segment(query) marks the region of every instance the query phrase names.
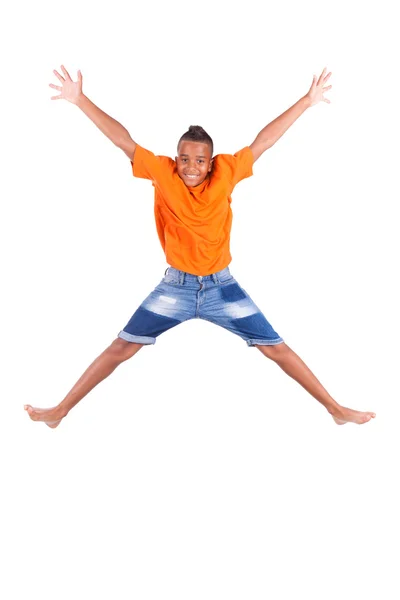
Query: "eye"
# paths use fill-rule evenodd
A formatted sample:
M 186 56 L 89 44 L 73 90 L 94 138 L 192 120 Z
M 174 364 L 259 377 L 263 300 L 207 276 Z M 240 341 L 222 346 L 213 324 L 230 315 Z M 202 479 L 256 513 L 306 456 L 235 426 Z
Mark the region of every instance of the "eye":
M 204 163 L 204 160 L 200 160 L 197 162 L 201 163 Z
M 182 163 L 183 162 L 187 161 L 187 159 L 185 158 L 181 158 Z

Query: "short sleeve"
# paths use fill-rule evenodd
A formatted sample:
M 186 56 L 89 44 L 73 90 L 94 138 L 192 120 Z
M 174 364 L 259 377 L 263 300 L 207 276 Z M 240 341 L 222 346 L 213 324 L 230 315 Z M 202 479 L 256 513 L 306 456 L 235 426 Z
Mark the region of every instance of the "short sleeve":
M 157 182 L 164 178 L 169 173 L 173 172 L 176 163 L 170 158 L 165 156 L 158 156 L 138 145 L 136 145 L 133 161 L 131 161 L 133 175 L 136 177 L 147 179 Z
M 217 155 L 214 160 L 214 168 L 217 175 L 228 177 L 233 189 L 237 183 L 246 178 L 253 175 L 252 167 L 254 162 L 253 154 L 249 146 L 247 146 L 233 155 L 225 154 Z

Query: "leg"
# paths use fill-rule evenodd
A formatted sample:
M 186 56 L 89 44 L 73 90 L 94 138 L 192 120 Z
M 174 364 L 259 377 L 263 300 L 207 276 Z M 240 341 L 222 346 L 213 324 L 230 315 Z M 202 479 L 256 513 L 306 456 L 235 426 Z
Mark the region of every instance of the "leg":
M 343 407 L 333 399 L 306 365 L 284 342 L 247 293 L 231 275 L 228 268 L 218 273 L 219 285 L 215 285 L 213 289 L 206 290 L 206 300 L 202 305 L 202 310 L 200 316 L 223 327 L 244 339 L 248 345 L 257 347 L 264 355 L 273 360 L 290 376 L 294 379 L 325 407 L 332 416 L 337 424 L 343 424 L 347 422 L 364 423 L 375 417 L 373 412 L 361 412 Z
M 133 315 L 127 324 L 112 343 L 89 367 L 59 405 L 50 409 L 40 409 L 25 405 L 27 411 L 32 420 L 45 422 L 49 427 L 55 428 L 71 409 L 99 383 L 111 374 L 119 364 L 133 356 L 143 345 L 154 344 L 159 335 L 186 320 L 195 316 L 195 293 L 192 298 L 181 286 L 172 284 L 177 282 L 172 275 L 165 277 L 162 281 L 144 301 Z
M 340 405 L 333 399 L 315 376 L 307 366 L 293 350 L 284 343 L 274 345 L 255 345 L 264 355 L 278 364 L 282 370 L 296 381 L 325 407 L 332 416 L 335 422 L 340 425 L 348 422 L 352 422 L 362 424 L 375 417 L 375 413 L 369 412 L 361 412 L 346 408 Z
M 131 357 L 139 351 L 143 344 L 133 343 L 117 338 L 112 343 L 103 353 L 99 355 L 83 374 L 67 395 L 55 408 L 45 409 L 34 408 L 28 404 L 24 406 L 32 420 L 45 422 L 50 427 L 55 428 L 74 406 L 94 388 L 99 383 L 106 378 L 114 371 L 117 366 Z

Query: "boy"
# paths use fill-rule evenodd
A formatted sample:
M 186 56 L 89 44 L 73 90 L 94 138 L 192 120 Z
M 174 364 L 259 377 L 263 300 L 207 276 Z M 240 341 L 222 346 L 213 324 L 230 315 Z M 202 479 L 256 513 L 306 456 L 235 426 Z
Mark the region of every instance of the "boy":
M 252 174 L 252 164 L 281 137 L 305 110 L 321 101 L 330 102 L 323 96 L 332 86 L 325 86 L 331 74 L 324 69 L 319 78 L 315 76 L 307 94 L 260 132 L 251 145 L 233 155 L 218 155 L 213 158 L 213 141 L 201 127 L 193 126 L 179 139 L 177 159 L 156 156 L 133 141 L 128 131 L 119 123 L 98 108 L 82 93 L 82 74 L 78 70 L 78 80 L 74 83 L 65 67 L 60 66 L 64 76 L 54 71 L 61 85 L 49 85 L 61 93 L 51 99 L 64 99 L 78 106 L 115 145 L 124 151 L 131 162 L 134 176 L 150 179 L 155 187 L 155 215 L 158 234 L 169 265 L 164 278 L 137 310 L 115 340 L 88 368 L 61 403 L 51 409 L 39 409 L 28 405 L 24 407 L 32 420 L 45 422 L 50 428 L 55 428 L 74 406 L 101 381 L 111 374 L 120 363 L 132 357 L 145 345 L 154 344 L 158 335 L 184 321 L 193 318 L 202 318 L 224 327 L 243 338 L 249 346 L 255 346 L 267 357 L 274 361 L 325 407 L 338 425 L 350 422 L 361 424 L 375 417 L 375 413 L 355 411 L 339 405 L 328 393 L 306 365 L 289 347 L 276 332 L 248 295 L 231 275 L 228 266 L 230 262 L 229 239 L 232 219 L 231 204 L 231 193 L 238 182 Z

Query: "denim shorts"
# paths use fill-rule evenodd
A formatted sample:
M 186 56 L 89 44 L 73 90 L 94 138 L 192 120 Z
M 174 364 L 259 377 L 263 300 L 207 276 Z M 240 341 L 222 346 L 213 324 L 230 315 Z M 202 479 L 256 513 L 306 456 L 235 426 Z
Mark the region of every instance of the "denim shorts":
M 250 297 L 232 276 L 228 267 L 214 274 L 206 276 L 197 276 L 169 267 L 160 283 L 143 302 L 117 337 L 130 342 L 145 344 L 154 344 L 159 335 L 181 323 L 196 318 L 203 319 L 220 326 L 241 337 L 249 346 L 260 345 L 275 345 L 284 341 L 276 332 Z

